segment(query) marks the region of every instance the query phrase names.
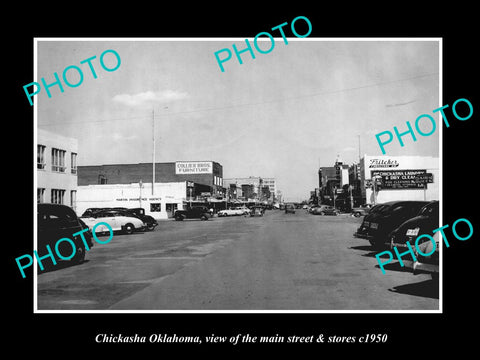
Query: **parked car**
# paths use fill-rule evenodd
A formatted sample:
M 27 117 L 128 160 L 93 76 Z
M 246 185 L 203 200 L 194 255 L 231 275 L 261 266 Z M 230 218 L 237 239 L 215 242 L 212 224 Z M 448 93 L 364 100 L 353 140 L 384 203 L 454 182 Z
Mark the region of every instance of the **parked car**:
M 87 208 L 83 213 L 81 216 L 82 217 L 93 217 L 94 215 L 95 214 L 101 211 L 108 210 L 111 208 Z
M 204 206 L 193 206 L 195 207 L 190 207 L 184 210 L 176 210 L 174 214 L 174 217 L 176 221 L 181 221 L 185 219 L 195 219 L 208 220 L 211 216 L 210 212 L 208 208 Z
M 254 206 L 249 210 L 251 210 L 250 215 L 250 217 L 261 216 L 263 216 L 265 211 L 264 207 L 262 206 Z
M 146 227 L 145 223 L 137 217 L 129 216 L 125 216 L 124 210 L 104 210 L 95 213 L 92 217 L 82 217 L 82 219 L 88 227 L 92 230 L 95 225 L 99 222 L 104 222 L 110 225 L 113 231 L 121 231 L 127 234 L 131 234 L 136 231 L 144 231 Z M 103 225 L 95 227 L 95 233 L 103 233 L 109 231 L 107 227 Z
M 363 238 L 369 241 L 374 248 L 378 249 L 390 244 L 390 238 L 388 237 L 391 231 L 395 229 L 401 224 L 407 220 L 415 216 L 422 207 L 429 203 L 426 201 L 392 201 L 381 204 L 381 206 L 372 209 L 368 215 L 364 217 L 362 224 L 354 235 L 356 237 Z
M 334 206 L 326 205 L 320 205 L 312 209 L 311 213 L 315 215 L 332 215 L 336 216 L 338 214 L 338 210 L 333 207 Z
M 319 207 L 319 205 L 312 205 L 307 208 L 307 212 L 311 214 L 315 211 L 315 209 Z
M 232 207 L 232 208 L 221 210 L 218 212 L 218 216 L 220 217 L 225 216 L 229 216 L 246 215 L 250 214 L 251 210 L 249 208 L 245 207 Z
M 365 205 L 360 205 L 362 206 L 352 208 L 352 215 L 356 217 L 364 216 L 368 214 L 372 206 L 371 204 L 363 204 Z
M 123 213 L 124 216 L 136 217 L 143 221 L 146 225 L 146 229 L 150 231 L 154 230 L 158 223 L 152 216 L 148 215 L 145 214 L 145 209 L 143 208 L 112 208 L 112 210 L 118 210 Z
M 295 214 L 295 204 L 291 203 L 286 203 L 284 209 L 286 214 L 289 213 Z
M 406 243 L 409 241 L 413 248 L 417 237 L 422 234 L 432 234 L 433 231 L 439 227 L 439 201 L 433 201 L 422 207 L 416 215 L 404 222 L 389 234 L 389 243 L 391 250 L 395 245 L 399 250 L 407 247 Z M 426 237 L 423 241 L 429 241 Z
M 428 241 L 421 243 L 418 247 L 420 251 L 424 254 L 429 254 L 428 256 L 420 255 L 416 247 L 414 251 L 417 261 L 413 262 L 412 266 L 412 270 L 414 275 L 421 273 L 430 273 L 433 281 L 437 281 L 439 276 L 439 232 L 435 232 L 432 236 L 435 241 L 435 246 L 432 241 Z
M 69 261 L 73 263 L 80 263 L 84 261 L 85 257 L 85 245 L 80 235 L 72 236 L 74 234 L 87 228 L 84 222 L 78 218 L 74 210 L 66 205 L 42 203 L 37 205 L 37 248 L 39 253 L 44 253 L 47 244 L 53 250 L 57 241 L 63 238 L 68 238 L 74 241 L 76 249 L 75 255 Z M 60 243 L 59 250 L 60 254 L 72 254 L 72 249 L 70 244 L 65 241 Z M 83 233 L 89 249 L 93 247 L 92 234 L 88 231 Z

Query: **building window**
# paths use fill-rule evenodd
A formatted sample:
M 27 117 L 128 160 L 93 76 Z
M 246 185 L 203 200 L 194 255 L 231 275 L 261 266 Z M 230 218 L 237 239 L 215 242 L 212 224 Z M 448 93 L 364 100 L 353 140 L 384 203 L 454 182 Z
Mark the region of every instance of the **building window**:
M 57 189 L 52 189 L 51 192 L 51 203 L 58 204 L 64 204 L 64 200 L 65 190 Z
M 70 205 L 75 211 L 76 207 L 76 192 L 78 191 L 74 190 L 71 190 L 70 193 Z
M 46 146 L 42 145 L 37 145 L 37 169 L 44 169 L 46 165 L 45 160 L 45 150 Z
M 107 184 L 107 179 L 105 175 L 100 174 L 98 177 L 98 184 Z
M 73 174 L 77 174 L 77 165 L 76 161 L 77 157 L 77 154 L 72 152 L 71 155 L 71 173 Z
M 44 203 L 44 198 L 45 188 L 37 188 L 37 203 Z
M 161 212 L 161 203 L 150 203 L 150 212 Z
M 52 171 L 57 172 L 65 172 L 65 156 L 66 152 L 67 151 L 54 148 L 52 148 Z

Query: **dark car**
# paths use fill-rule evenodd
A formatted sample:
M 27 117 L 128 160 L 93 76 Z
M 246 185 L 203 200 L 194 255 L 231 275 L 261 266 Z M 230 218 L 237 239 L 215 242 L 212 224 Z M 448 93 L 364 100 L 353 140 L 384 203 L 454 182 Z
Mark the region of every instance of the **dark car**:
M 251 212 L 250 213 L 250 217 L 261 216 L 263 216 L 265 211 L 265 208 L 262 206 L 254 206 L 250 208 Z
M 338 214 L 338 210 L 334 207 L 329 205 L 320 205 L 315 207 L 314 207 L 311 212 L 311 214 L 316 215 L 332 215 L 336 216 Z
M 204 206 L 193 206 L 195 207 L 188 208 L 185 210 L 176 210 L 174 214 L 174 216 L 175 220 L 180 221 L 184 220 L 185 219 L 195 219 L 208 220 L 211 216 L 210 212 L 208 208 Z
M 439 227 L 439 201 L 432 201 L 421 208 L 417 214 L 403 223 L 389 234 L 389 244 L 392 250 L 394 246 L 400 249 L 408 246 L 406 244 L 408 241 L 413 248 L 417 237 L 423 234 L 428 234 L 432 235 L 432 232 Z M 424 239 L 424 241 L 428 241 L 428 239 Z
M 76 248 L 75 255 L 69 261 L 75 264 L 83 262 L 85 258 L 85 245 L 80 235 L 72 236 L 76 233 L 88 228 L 77 216 L 73 209 L 65 205 L 41 203 L 37 205 L 37 218 L 38 222 L 37 235 L 38 233 L 37 249 L 38 253 L 42 254 L 46 252 L 46 245 L 49 245 L 53 252 L 57 241 L 63 238 L 68 238 L 73 240 Z M 72 254 L 72 248 L 69 242 L 63 241 L 59 243 L 58 252 L 66 257 Z M 89 249 L 93 247 L 92 236 L 90 231 L 83 232 L 83 234 Z M 45 267 L 46 260 L 42 265 Z
M 354 236 L 360 238 L 367 239 L 374 248 L 381 248 L 389 244 L 389 234 L 401 224 L 416 215 L 420 209 L 428 203 L 427 201 L 392 201 L 381 204 L 377 207 L 373 208 L 367 216 L 365 216 L 363 221 Z
M 295 205 L 291 203 L 287 203 L 289 204 L 285 204 L 285 213 L 290 213 L 295 214 Z

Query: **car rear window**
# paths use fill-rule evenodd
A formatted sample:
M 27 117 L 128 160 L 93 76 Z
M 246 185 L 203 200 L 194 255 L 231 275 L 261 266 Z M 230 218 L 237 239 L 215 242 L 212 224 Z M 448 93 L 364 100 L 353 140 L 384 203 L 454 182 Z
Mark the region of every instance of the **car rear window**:
M 77 217 L 75 213 L 71 208 L 62 206 L 50 206 L 52 207 L 40 208 L 38 210 L 38 219 L 39 223 L 53 225 L 53 224 L 61 226 L 72 224 L 77 222 Z

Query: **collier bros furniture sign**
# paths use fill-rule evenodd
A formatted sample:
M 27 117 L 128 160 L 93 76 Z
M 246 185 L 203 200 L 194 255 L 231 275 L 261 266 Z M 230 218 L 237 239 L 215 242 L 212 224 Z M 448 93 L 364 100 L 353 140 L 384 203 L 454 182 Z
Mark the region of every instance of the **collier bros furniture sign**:
M 180 174 L 212 174 L 213 172 L 213 167 L 212 162 L 192 162 L 188 161 L 190 162 L 176 162 L 175 165 L 175 172 L 177 175 Z

